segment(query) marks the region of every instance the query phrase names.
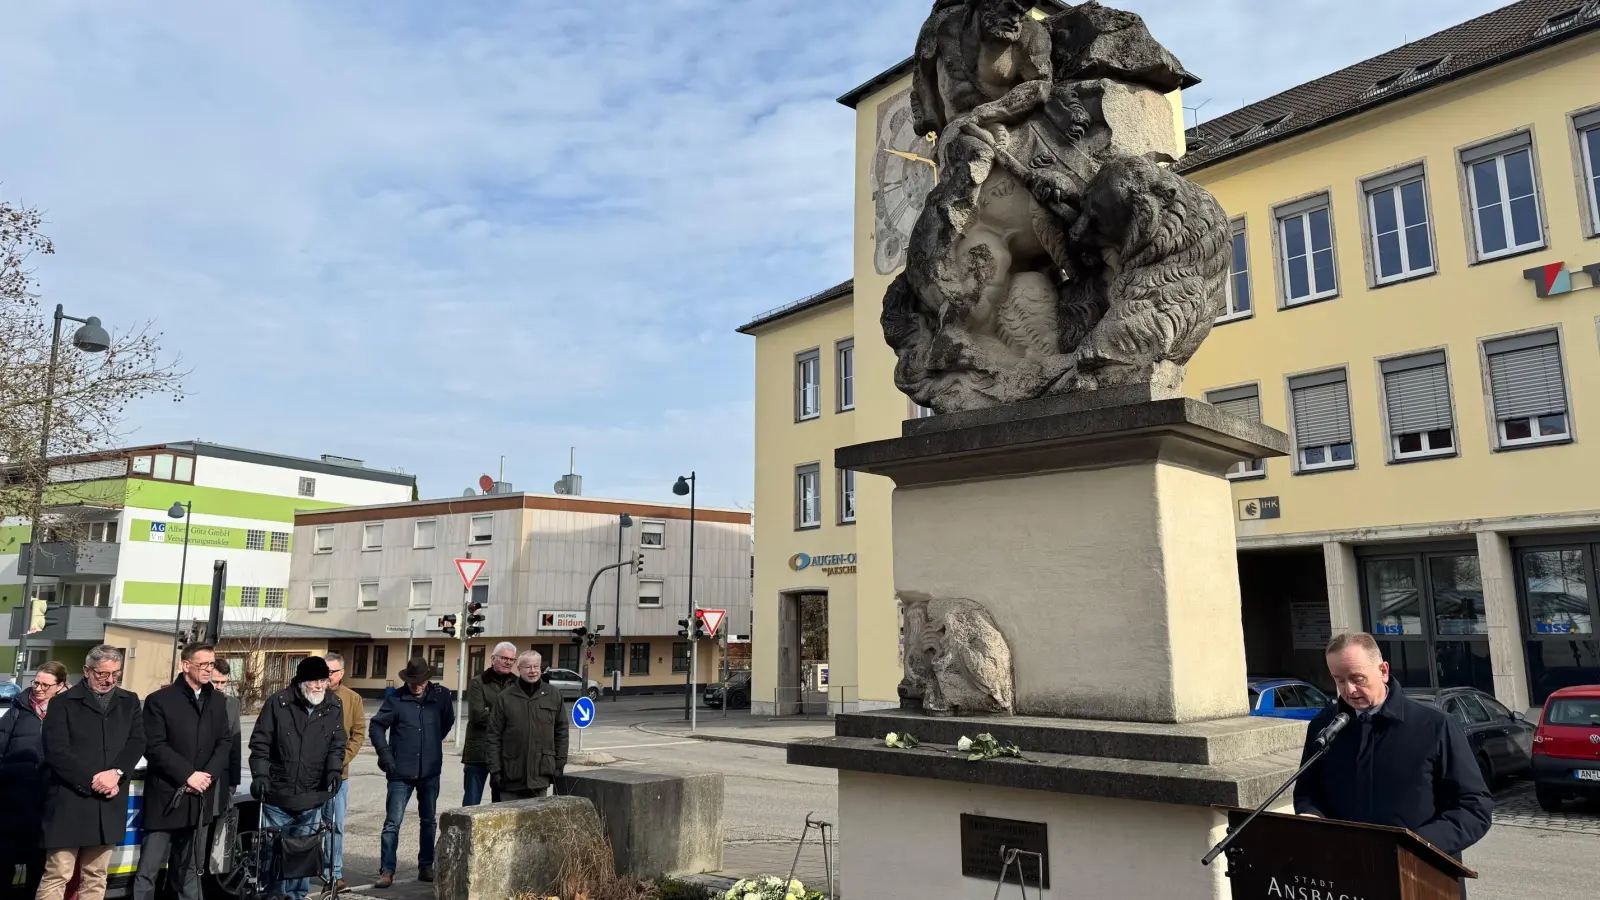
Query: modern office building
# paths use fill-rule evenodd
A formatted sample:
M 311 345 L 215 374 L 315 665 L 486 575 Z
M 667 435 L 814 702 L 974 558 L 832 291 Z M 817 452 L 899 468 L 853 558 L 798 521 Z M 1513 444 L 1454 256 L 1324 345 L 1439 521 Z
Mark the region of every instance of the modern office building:
M 1585 429 L 1600 423 L 1600 203 L 1600 3 L 1524 0 L 1189 129 L 1179 171 L 1212 191 L 1233 219 L 1234 248 L 1226 311 L 1189 369 L 1186 392 L 1289 433 L 1294 455 L 1242 467 L 1234 475 L 1246 647 L 1251 672 L 1325 680 L 1320 648 L 1335 629 L 1377 632 L 1401 682 L 1411 688 L 1477 685 L 1519 710 L 1567 683 L 1600 681 L 1600 649 L 1593 628 L 1600 606 L 1600 484 Z M 758 318 L 739 329 L 757 340 L 757 506 L 768 523 L 756 559 L 755 699 L 785 713 L 784 691 L 802 681 L 792 610 L 803 598 L 827 595 L 833 708 L 894 704 L 900 673 L 887 480 L 834 470 L 834 447 L 898 435 L 902 421 L 921 412 L 896 390 L 879 322 L 882 293 L 903 264 L 906 237 L 933 169 L 925 143 L 908 128 L 909 60 L 841 98 L 857 115 L 854 279 Z

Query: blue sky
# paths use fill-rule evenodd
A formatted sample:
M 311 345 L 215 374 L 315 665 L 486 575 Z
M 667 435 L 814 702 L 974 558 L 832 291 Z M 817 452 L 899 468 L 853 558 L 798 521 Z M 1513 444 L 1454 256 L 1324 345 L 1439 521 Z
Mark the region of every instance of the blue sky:
M 38 268 L 45 299 L 120 327 L 151 318 L 191 373 L 187 400 L 137 405 L 125 426 L 130 442 L 194 438 L 301 455 L 334 453 L 417 474 L 424 497 L 456 495 L 506 458 L 506 479 L 525 490 L 549 490 L 575 444 L 586 494 L 664 500 L 676 475 L 698 469 L 704 503 L 750 505 L 752 498 L 752 341 L 732 330 L 751 316 L 849 277 L 852 113 L 833 98 L 908 55 L 930 0 L 529 0 L 525 2 L 55 2 L 10 5 L 0 35 L 0 197 L 46 209 L 58 253 Z M 1496 7 L 1492 0 L 1126 0 L 1205 83 L 1185 95 L 1208 118 Z

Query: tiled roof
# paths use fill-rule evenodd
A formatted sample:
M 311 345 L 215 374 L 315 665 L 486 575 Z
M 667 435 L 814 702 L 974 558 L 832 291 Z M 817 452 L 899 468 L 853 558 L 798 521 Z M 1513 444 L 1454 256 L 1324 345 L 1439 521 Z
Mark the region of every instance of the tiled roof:
M 285 622 L 254 622 L 226 620 L 222 623 L 222 639 L 266 639 L 299 640 L 303 639 L 370 640 L 372 636 L 365 632 L 328 628 Z M 175 624 L 169 620 L 118 619 L 110 621 L 108 625 L 171 635 Z
M 1600 30 L 1600 0 L 1523 0 L 1216 118 L 1188 131 L 1189 152 L 1175 167 L 1181 171 L 1190 172 L 1400 99 L 1564 41 Z
M 739 333 L 752 334 L 754 330 L 778 320 L 849 295 L 853 292 L 853 278 L 820 292 L 769 311 L 758 316 L 737 329 Z

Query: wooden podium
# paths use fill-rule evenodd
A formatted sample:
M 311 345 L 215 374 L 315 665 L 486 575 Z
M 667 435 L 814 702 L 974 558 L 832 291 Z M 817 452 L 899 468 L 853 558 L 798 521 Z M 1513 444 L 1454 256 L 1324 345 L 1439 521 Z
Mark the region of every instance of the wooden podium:
M 1477 878 L 1476 873 L 1407 829 L 1276 813 L 1262 813 L 1226 852 L 1233 900 L 1261 900 L 1280 897 L 1289 900 L 1459 900 L 1463 895 L 1460 878 Z M 1228 808 L 1231 828 L 1236 828 L 1250 815 L 1250 811 Z

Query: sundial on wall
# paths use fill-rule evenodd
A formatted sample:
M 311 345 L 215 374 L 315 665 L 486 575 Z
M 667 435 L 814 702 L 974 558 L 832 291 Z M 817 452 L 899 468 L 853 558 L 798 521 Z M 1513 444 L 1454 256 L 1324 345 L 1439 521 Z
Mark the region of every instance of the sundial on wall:
M 875 269 L 881 275 L 889 275 L 905 264 L 907 246 L 912 229 L 935 182 L 936 172 L 932 157 L 935 145 L 914 130 L 909 88 L 879 106 L 871 182 L 874 203 Z

